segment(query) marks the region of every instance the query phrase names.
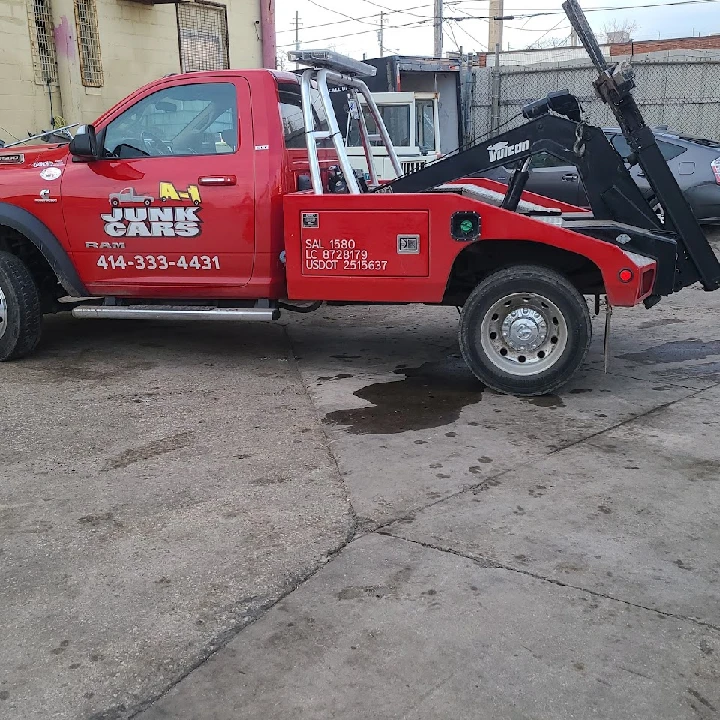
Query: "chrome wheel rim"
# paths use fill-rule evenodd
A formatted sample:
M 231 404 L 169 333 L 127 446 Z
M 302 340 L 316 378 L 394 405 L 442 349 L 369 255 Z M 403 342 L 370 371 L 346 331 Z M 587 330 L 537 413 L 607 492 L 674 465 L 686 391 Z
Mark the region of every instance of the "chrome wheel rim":
M 8 319 L 8 311 L 6 297 L 1 287 L 0 289 L 0 338 L 2 338 L 7 331 Z
M 546 372 L 560 360 L 568 341 L 568 330 L 565 318 L 555 303 L 538 293 L 515 293 L 503 297 L 491 306 L 483 319 L 480 331 L 482 348 L 490 361 L 502 371 L 515 376 L 531 376 Z

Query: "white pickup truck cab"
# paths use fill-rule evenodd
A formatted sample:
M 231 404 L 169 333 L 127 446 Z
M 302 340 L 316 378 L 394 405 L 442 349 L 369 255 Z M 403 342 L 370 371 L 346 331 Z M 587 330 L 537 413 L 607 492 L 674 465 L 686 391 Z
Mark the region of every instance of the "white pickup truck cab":
M 438 117 L 438 94 L 427 92 L 384 92 L 372 94 L 387 128 L 400 161 L 403 174 L 409 174 L 440 158 L 440 131 Z M 346 142 L 350 161 L 353 168 L 363 171 L 369 179 L 365 155 L 360 136 L 358 120 L 358 110 L 351 103 L 346 132 Z M 380 136 L 371 143 L 378 179 L 382 181 L 393 181 L 397 176 Z M 363 109 L 369 134 L 373 137 L 378 132 L 371 114 L 363 102 Z

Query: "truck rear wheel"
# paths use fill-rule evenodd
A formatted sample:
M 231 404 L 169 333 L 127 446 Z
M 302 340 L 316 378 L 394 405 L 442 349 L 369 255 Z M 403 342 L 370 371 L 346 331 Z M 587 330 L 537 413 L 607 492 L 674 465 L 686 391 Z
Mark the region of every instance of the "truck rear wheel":
M 489 387 L 500 392 L 521 396 L 532 396 L 550 393 L 568 381 L 584 361 L 592 336 L 592 327 L 587 304 L 584 298 L 564 276 L 552 269 L 536 266 L 516 266 L 497 271 L 483 280 L 468 297 L 462 312 L 459 331 L 460 348 L 465 361 L 476 376 Z
M 25 264 L 16 256 L 7 252 L 0 252 L 0 361 L 16 359 L 31 353 L 36 347 L 40 339 L 42 324 L 42 314 L 37 286 Z

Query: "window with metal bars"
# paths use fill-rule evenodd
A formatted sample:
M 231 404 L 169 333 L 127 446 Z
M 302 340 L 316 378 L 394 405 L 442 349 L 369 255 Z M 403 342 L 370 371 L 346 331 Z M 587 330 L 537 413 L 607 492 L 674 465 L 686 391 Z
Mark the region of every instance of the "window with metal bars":
M 81 75 L 83 85 L 87 87 L 102 87 L 104 81 L 103 74 L 96 7 L 95 0 L 75 0 L 74 2 Z
M 227 17 L 226 8 L 222 6 L 194 2 L 192 3 L 178 3 L 177 8 L 177 16 L 181 67 L 183 72 L 229 69 Z
M 58 84 L 58 72 L 52 18 L 51 0 L 28 0 L 28 12 L 31 42 L 31 49 L 36 83 L 46 85 Z

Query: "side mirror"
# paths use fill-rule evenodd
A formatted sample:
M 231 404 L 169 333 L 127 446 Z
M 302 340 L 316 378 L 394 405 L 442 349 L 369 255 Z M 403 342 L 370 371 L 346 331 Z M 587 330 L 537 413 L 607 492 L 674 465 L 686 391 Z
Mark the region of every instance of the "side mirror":
M 99 152 L 96 134 L 94 126 L 89 125 L 79 127 L 69 147 L 69 151 L 72 156 L 80 160 L 90 161 L 99 159 Z

